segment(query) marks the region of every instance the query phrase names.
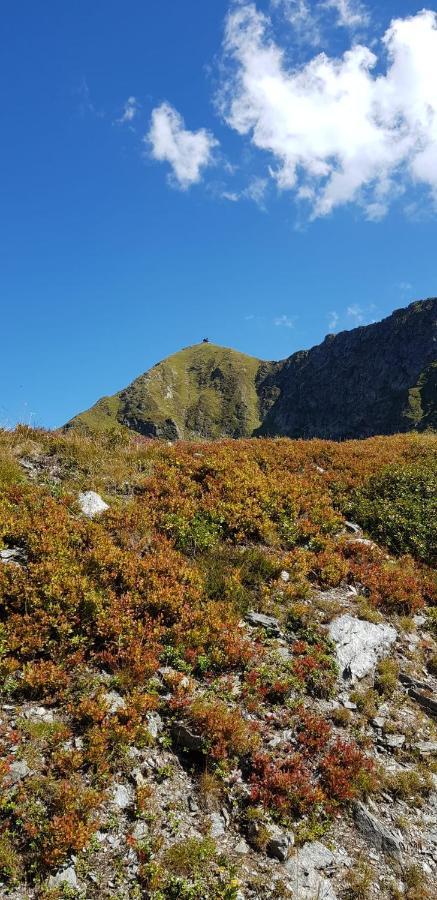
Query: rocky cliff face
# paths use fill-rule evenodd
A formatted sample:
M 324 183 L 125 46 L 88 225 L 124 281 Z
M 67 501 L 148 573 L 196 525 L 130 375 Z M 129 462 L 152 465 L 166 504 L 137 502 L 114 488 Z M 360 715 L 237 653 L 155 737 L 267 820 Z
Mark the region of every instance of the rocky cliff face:
M 73 419 L 67 426 L 93 431 L 107 430 L 116 424 L 148 436 L 171 440 L 266 435 L 310 438 L 317 437 L 336 439 L 357 438 L 437 427 L 437 302 L 435 298 L 414 303 L 394 313 L 381 322 L 326 337 L 323 343 L 307 351 L 301 351 L 280 362 L 265 362 L 213 344 L 200 344 L 183 350 L 155 366 L 114 397 L 104 398 L 89 410 Z
M 277 398 L 265 416 L 259 433 L 295 437 L 321 437 L 339 439 L 366 437 L 376 434 L 387 434 L 431 426 L 435 420 L 436 399 L 435 362 L 437 355 L 437 299 L 428 299 L 397 311 L 381 322 L 326 337 L 323 343 L 306 352 L 296 353 L 286 360 L 280 370 L 268 375 L 259 386 L 260 394 L 271 391 L 273 384 L 278 392 Z

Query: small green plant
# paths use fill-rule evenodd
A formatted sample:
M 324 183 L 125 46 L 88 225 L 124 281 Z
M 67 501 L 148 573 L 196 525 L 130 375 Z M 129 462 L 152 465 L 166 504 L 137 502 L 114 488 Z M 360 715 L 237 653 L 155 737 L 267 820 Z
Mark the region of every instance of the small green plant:
M 359 618 L 370 622 L 374 624 L 378 624 L 383 622 L 384 618 L 381 612 L 378 610 L 368 602 L 367 598 L 361 597 L 358 604 L 357 611 Z
M 345 880 L 345 900 L 367 900 L 370 894 L 374 878 L 374 872 L 370 864 L 366 861 L 358 860 L 347 873 Z
M 433 634 L 437 636 L 437 606 L 427 608 L 427 623 L 430 630 Z
M 435 538 L 435 523 L 437 515 L 437 468 L 432 458 L 417 461 L 413 463 L 389 466 L 381 472 L 373 476 L 359 489 L 353 494 L 347 505 L 349 514 L 354 515 L 360 523 L 375 539 L 388 547 L 397 554 L 410 553 L 430 564 L 434 563 L 437 557 L 437 548 Z
M 367 719 L 371 719 L 376 715 L 378 706 L 380 702 L 379 696 L 375 690 L 370 688 L 368 689 L 356 689 L 350 693 L 350 700 L 357 705 L 359 712 Z
M 23 873 L 22 862 L 19 854 L 14 846 L 12 835 L 7 829 L 0 836 L 0 878 L 11 884 L 18 882 Z
M 145 873 L 147 886 L 151 900 L 236 900 L 239 885 L 226 859 L 218 854 L 214 841 L 210 838 L 191 838 L 172 845 L 161 857 L 157 865 L 147 867 Z
M 399 665 L 396 660 L 388 659 L 383 659 L 378 664 L 375 675 L 375 686 L 379 693 L 383 694 L 386 697 L 391 697 L 398 687 Z
M 334 724 L 340 727 L 346 727 L 350 722 L 352 717 L 351 712 L 347 709 L 343 707 L 339 706 L 339 707 L 334 708 L 331 714 L 331 718 Z
M 421 798 L 429 796 L 433 788 L 433 778 L 431 773 L 423 766 L 387 775 L 385 781 L 385 788 L 395 797 L 409 802 L 413 804 L 418 803 Z
M 406 886 L 406 894 L 407 900 L 431 900 L 434 896 L 433 889 L 428 880 L 421 866 L 414 864 L 406 867 L 403 874 L 403 879 Z

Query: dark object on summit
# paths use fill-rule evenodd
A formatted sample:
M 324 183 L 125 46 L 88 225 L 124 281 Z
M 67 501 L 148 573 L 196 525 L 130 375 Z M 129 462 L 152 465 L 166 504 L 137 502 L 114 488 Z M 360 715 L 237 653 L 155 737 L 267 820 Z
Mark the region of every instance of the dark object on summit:
M 210 343 L 209 338 L 203 338 L 202 343 Z

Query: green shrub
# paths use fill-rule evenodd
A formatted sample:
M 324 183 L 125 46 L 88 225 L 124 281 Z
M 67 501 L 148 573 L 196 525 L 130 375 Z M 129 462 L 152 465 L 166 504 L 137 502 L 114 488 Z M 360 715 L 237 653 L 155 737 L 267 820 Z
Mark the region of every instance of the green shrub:
M 209 837 L 201 839 L 193 838 L 174 844 L 163 855 L 158 865 L 154 865 L 146 869 L 146 880 L 151 900 L 236 900 L 238 893 L 238 884 L 226 860 L 218 854 L 214 841 Z
M 360 523 L 374 538 L 398 554 L 408 553 L 430 564 L 435 564 L 437 560 L 437 466 L 435 457 L 406 465 L 395 465 L 386 468 L 366 481 L 362 487 L 353 493 L 345 511 L 356 518 Z
M 202 552 L 208 550 L 218 541 L 221 531 L 220 525 L 216 524 L 207 514 L 197 513 L 189 520 L 175 513 L 168 514 L 165 521 L 165 530 L 173 539 L 177 549 L 187 553 L 193 553 Z
M 378 664 L 375 675 L 375 686 L 378 691 L 385 696 L 388 697 L 392 696 L 398 686 L 399 668 L 397 661 L 390 659 L 383 659 Z

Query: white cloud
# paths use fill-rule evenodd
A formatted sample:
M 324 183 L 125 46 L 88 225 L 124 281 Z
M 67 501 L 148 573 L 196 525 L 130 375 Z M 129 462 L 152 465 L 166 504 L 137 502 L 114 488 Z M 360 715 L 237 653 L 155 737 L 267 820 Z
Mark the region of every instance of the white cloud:
M 379 60 L 367 46 L 356 44 L 341 57 L 331 58 L 322 53 L 298 68 L 289 68 L 283 51 L 271 36 L 269 19 L 252 4 L 240 2 L 232 8 L 227 20 L 224 50 L 229 64 L 220 99 L 222 112 L 228 124 L 241 135 L 249 135 L 253 144 L 270 155 L 273 161 L 270 172 L 280 190 L 293 190 L 298 198 L 310 204 L 313 217 L 326 215 L 339 205 L 355 202 L 364 208 L 369 219 L 378 219 L 384 215 L 393 199 L 409 185 L 426 185 L 437 200 L 437 14 L 426 9 L 412 17 L 393 20 L 382 41 L 387 58 L 386 73 L 373 72 Z
M 130 96 L 125 103 L 123 108 L 123 112 L 119 119 L 117 119 L 117 123 L 122 124 L 131 123 L 136 116 L 139 110 L 139 104 L 137 100 L 134 96 Z
M 282 327 L 290 328 L 294 328 L 295 321 L 296 317 L 291 317 L 284 314 L 279 316 L 275 317 L 273 321 L 275 326 Z
M 235 203 L 241 200 L 249 200 L 254 202 L 261 209 L 265 210 L 265 196 L 269 186 L 269 179 L 256 176 L 249 183 L 246 188 L 244 188 L 240 191 L 235 191 L 225 190 L 220 193 L 221 198 L 229 201 Z
M 183 119 L 176 109 L 168 103 L 164 102 L 152 111 L 151 126 L 145 140 L 149 144 L 152 157 L 157 160 L 170 163 L 173 179 L 182 190 L 202 180 L 202 170 L 213 163 L 212 151 L 219 143 L 210 132 L 203 128 L 195 132 L 187 130 Z
M 358 304 L 354 304 L 347 307 L 347 316 L 353 320 L 354 327 L 359 325 L 364 322 L 364 314 L 362 308 Z
M 244 197 L 254 202 L 263 209 L 265 196 L 268 186 L 268 179 L 259 177 L 255 177 L 243 192 L 242 191 Z
M 228 191 L 226 190 L 221 193 L 221 198 L 229 201 L 230 202 L 236 203 L 240 200 L 241 196 L 238 192 Z
M 327 0 L 312 3 L 307 0 L 270 0 L 271 9 L 281 11 L 285 19 L 292 27 L 296 38 L 311 45 L 316 46 L 325 42 L 325 34 L 328 28 L 334 26 L 352 31 L 361 30 L 370 23 L 370 15 L 365 5 L 359 0 Z M 334 24 L 332 20 L 333 14 L 335 18 Z
M 330 332 L 332 332 L 336 331 L 339 320 L 339 314 L 335 311 L 331 311 L 329 314 L 329 321 L 328 328 Z
M 370 17 L 368 11 L 364 5 L 356 0 L 325 0 L 323 6 L 327 9 L 331 9 L 337 13 L 337 25 L 351 30 L 368 25 Z
M 306 43 L 317 47 L 321 42 L 321 34 L 320 11 L 316 12 L 306 0 L 271 0 L 271 4 L 272 8 L 278 8 L 283 14 L 286 20 L 292 27 L 297 38 Z

